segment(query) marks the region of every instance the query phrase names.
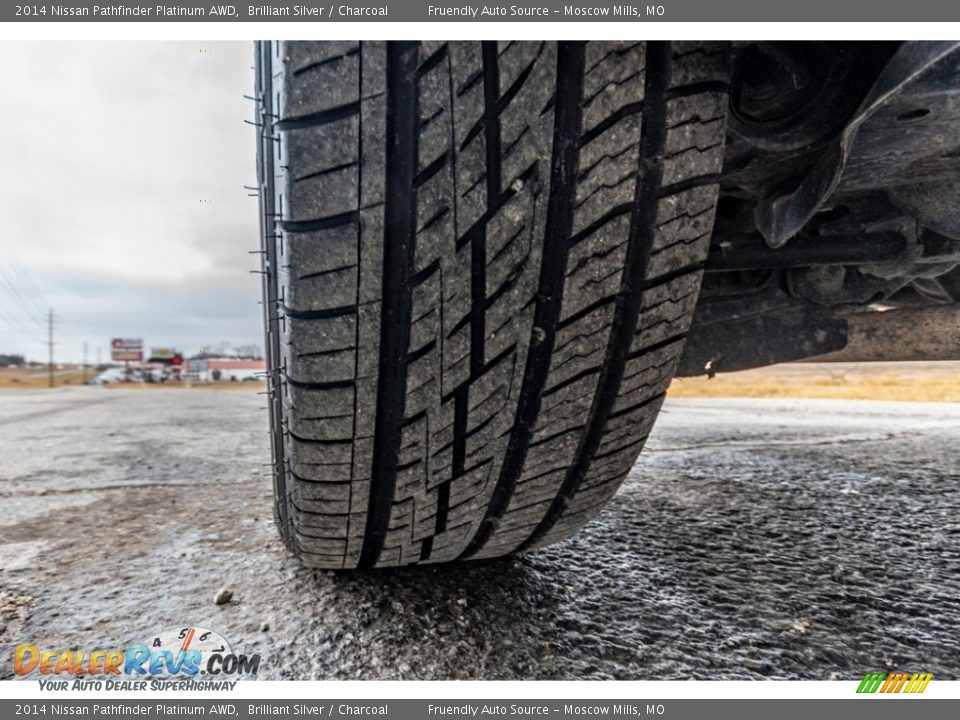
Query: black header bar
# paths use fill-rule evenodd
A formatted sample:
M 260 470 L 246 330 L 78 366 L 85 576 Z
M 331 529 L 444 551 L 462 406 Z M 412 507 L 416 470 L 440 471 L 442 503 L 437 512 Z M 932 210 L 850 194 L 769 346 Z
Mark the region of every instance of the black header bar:
M 522 0 L 510 3 L 482 3 L 435 0 L 337 0 L 333 1 L 303 0 L 262 0 L 249 4 L 174 2 L 155 4 L 144 2 L 96 2 L 72 0 L 67 2 L 3 4 L 0 8 L 0 21 L 7 22 L 271 22 L 307 21 L 320 23 L 353 22 L 607 22 L 630 24 L 660 22 L 866 22 L 960 22 L 960 3 L 940 0 L 805 0 L 801 2 L 773 2 L 769 0 L 661 0 L 653 2 L 605 2 L 601 0 Z

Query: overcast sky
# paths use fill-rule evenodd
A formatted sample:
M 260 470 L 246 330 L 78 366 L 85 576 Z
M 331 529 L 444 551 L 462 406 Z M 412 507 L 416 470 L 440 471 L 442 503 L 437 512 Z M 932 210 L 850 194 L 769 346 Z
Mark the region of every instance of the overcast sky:
M 79 361 L 83 342 L 88 341 L 92 362 L 99 347 L 106 360 L 111 336 L 142 337 L 148 347 L 172 346 L 189 353 L 219 342 L 262 345 L 259 300 L 258 257 L 247 253 L 258 246 L 257 202 L 241 186 L 255 184 L 255 131 L 242 120 L 254 118 L 253 104 L 241 96 L 252 94 L 252 43 L 100 43 L 7 42 L 0 45 L 0 349 L 45 359 L 45 308 L 55 309 L 59 356 Z

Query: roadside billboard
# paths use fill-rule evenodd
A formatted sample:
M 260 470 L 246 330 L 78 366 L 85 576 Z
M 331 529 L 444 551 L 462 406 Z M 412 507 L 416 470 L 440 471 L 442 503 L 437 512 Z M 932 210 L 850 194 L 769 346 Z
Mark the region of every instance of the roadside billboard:
M 140 338 L 113 338 L 111 341 L 111 360 L 121 362 L 141 362 L 143 358 L 143 340 Z

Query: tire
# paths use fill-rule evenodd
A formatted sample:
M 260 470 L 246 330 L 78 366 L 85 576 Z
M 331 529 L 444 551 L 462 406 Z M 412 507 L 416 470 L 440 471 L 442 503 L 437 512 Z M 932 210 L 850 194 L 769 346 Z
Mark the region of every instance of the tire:
M 277 523 L 283 540 L 305 565 L 326 568 L 364 568 L 485 558 L 541 547 L 567 537 L 599 512 L 631 469 L 649 432 L 677 364 L 697 297 L 717 197 L 727 101 L 724 46 L 699 43 L 293 42 L 257 45 L 261 133 L 260 171 L 265 294 Z

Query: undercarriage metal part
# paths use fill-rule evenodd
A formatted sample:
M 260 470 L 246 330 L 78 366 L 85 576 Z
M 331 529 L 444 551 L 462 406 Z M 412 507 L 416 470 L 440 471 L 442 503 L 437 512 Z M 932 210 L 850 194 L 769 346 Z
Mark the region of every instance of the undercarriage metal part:
M 811 357 L 841 350 L 847 343 L 846 324 L 843 320 L 826 317 L 820 309 L 811 305 L 795 305 L 759 315 L 733 318 L 719 322 L 700 324 L 695 320 L 691 328 L 677 374 L 678 377 L 699 376 L 754 368 Z
M 899 49 L 878 77 L 868 95 L 844 130 L 793 192 L 768 197 L 758 204 L 755 211 L 756 226 L 771 247 L 781 247 L 801 229 L 837 190 L 846 192 L 913 184 L 956 175 L 960 170 L 960 137 L 956 131 L 960 117 L 960 90 L 954 81 L 960 71 L 960 41 L 943 42 L 908 42 Z
M 714 237 L 707 260 L 706 271 L 715 271 L 791 268 L 826 265 L 858 265 L 866 263 L 892 262 L 901 257 L 907 248 L 907 240 L 896 232 L 866 234 L 858 237 L 834 236 L 821 236 L 805 238 L 778 249 L 772 249 L 759 237 L 736 238 Z
M 815 144 L 837 133 L 856 109 L 858 101 L 868 89 L 863 80 L 865 76 L 862 65 L 866 58 L 863 48 L 847 43 L 791 42 L 761 42 L 746 46 L 740 52 L 731 78 L 729 128 L 731 132 L 755 146 L 773 152 L 798 150 Z
M 700 376 L 755 368 L 782 362 L 809 360 L 815 362 L 932 361 L 960 361 L 960 304 L 886 310 L 877 310 L 834 316 L 827 311 L 811 305 L 793 306 L 750 317 L 734 317 L 717 322 L 693 323 L 677 374 L 678 377 Z
M 917 361 L 951 361 L 960 360 L 960 305 L 945 305 L 859 313 L 845 317 L 847 342 L 843 349 L 813 358 L 817 362 Z
M 891 188 L 888 193 L 889 201 L 904 212 L 916 218 L 926 227 L 948 237 L 960 239 L 960 177 L 921 183 L 914 185 Z M 960 134 L 960 124 L 953 133 Z
M 828 262 L 831 251 L 835 257 L 842 258 L 846 250 L 847 257 L 854 258 L 856 238 L 844 238 L 835 250 L 829 251 L 824 247 L 821 262 L 799 263 L 788 270 L 786 277 L 788 289 L 792 295 L 822 305 L 864 304 L 889 300 L 901 290 L 918 281 L 925 280 L 939 283 L 940 277 L 956 268 L 960 261 L 960 241 L 924 229 L 911 243 L 900 236 L 904 243 L 900 254 L 878 242 L 879 238 L 898 237 L 896 233 L 878 233 L 873 236 L 874 255 L 855 262 Z M 794 241 L 784 248 L 767 251 L 772 255 L 802 255 L 802 250 L 811 240 L 816 241 L 822 238 L 803 238 Z M 948 298 L 938 302 L 953 302 Z

